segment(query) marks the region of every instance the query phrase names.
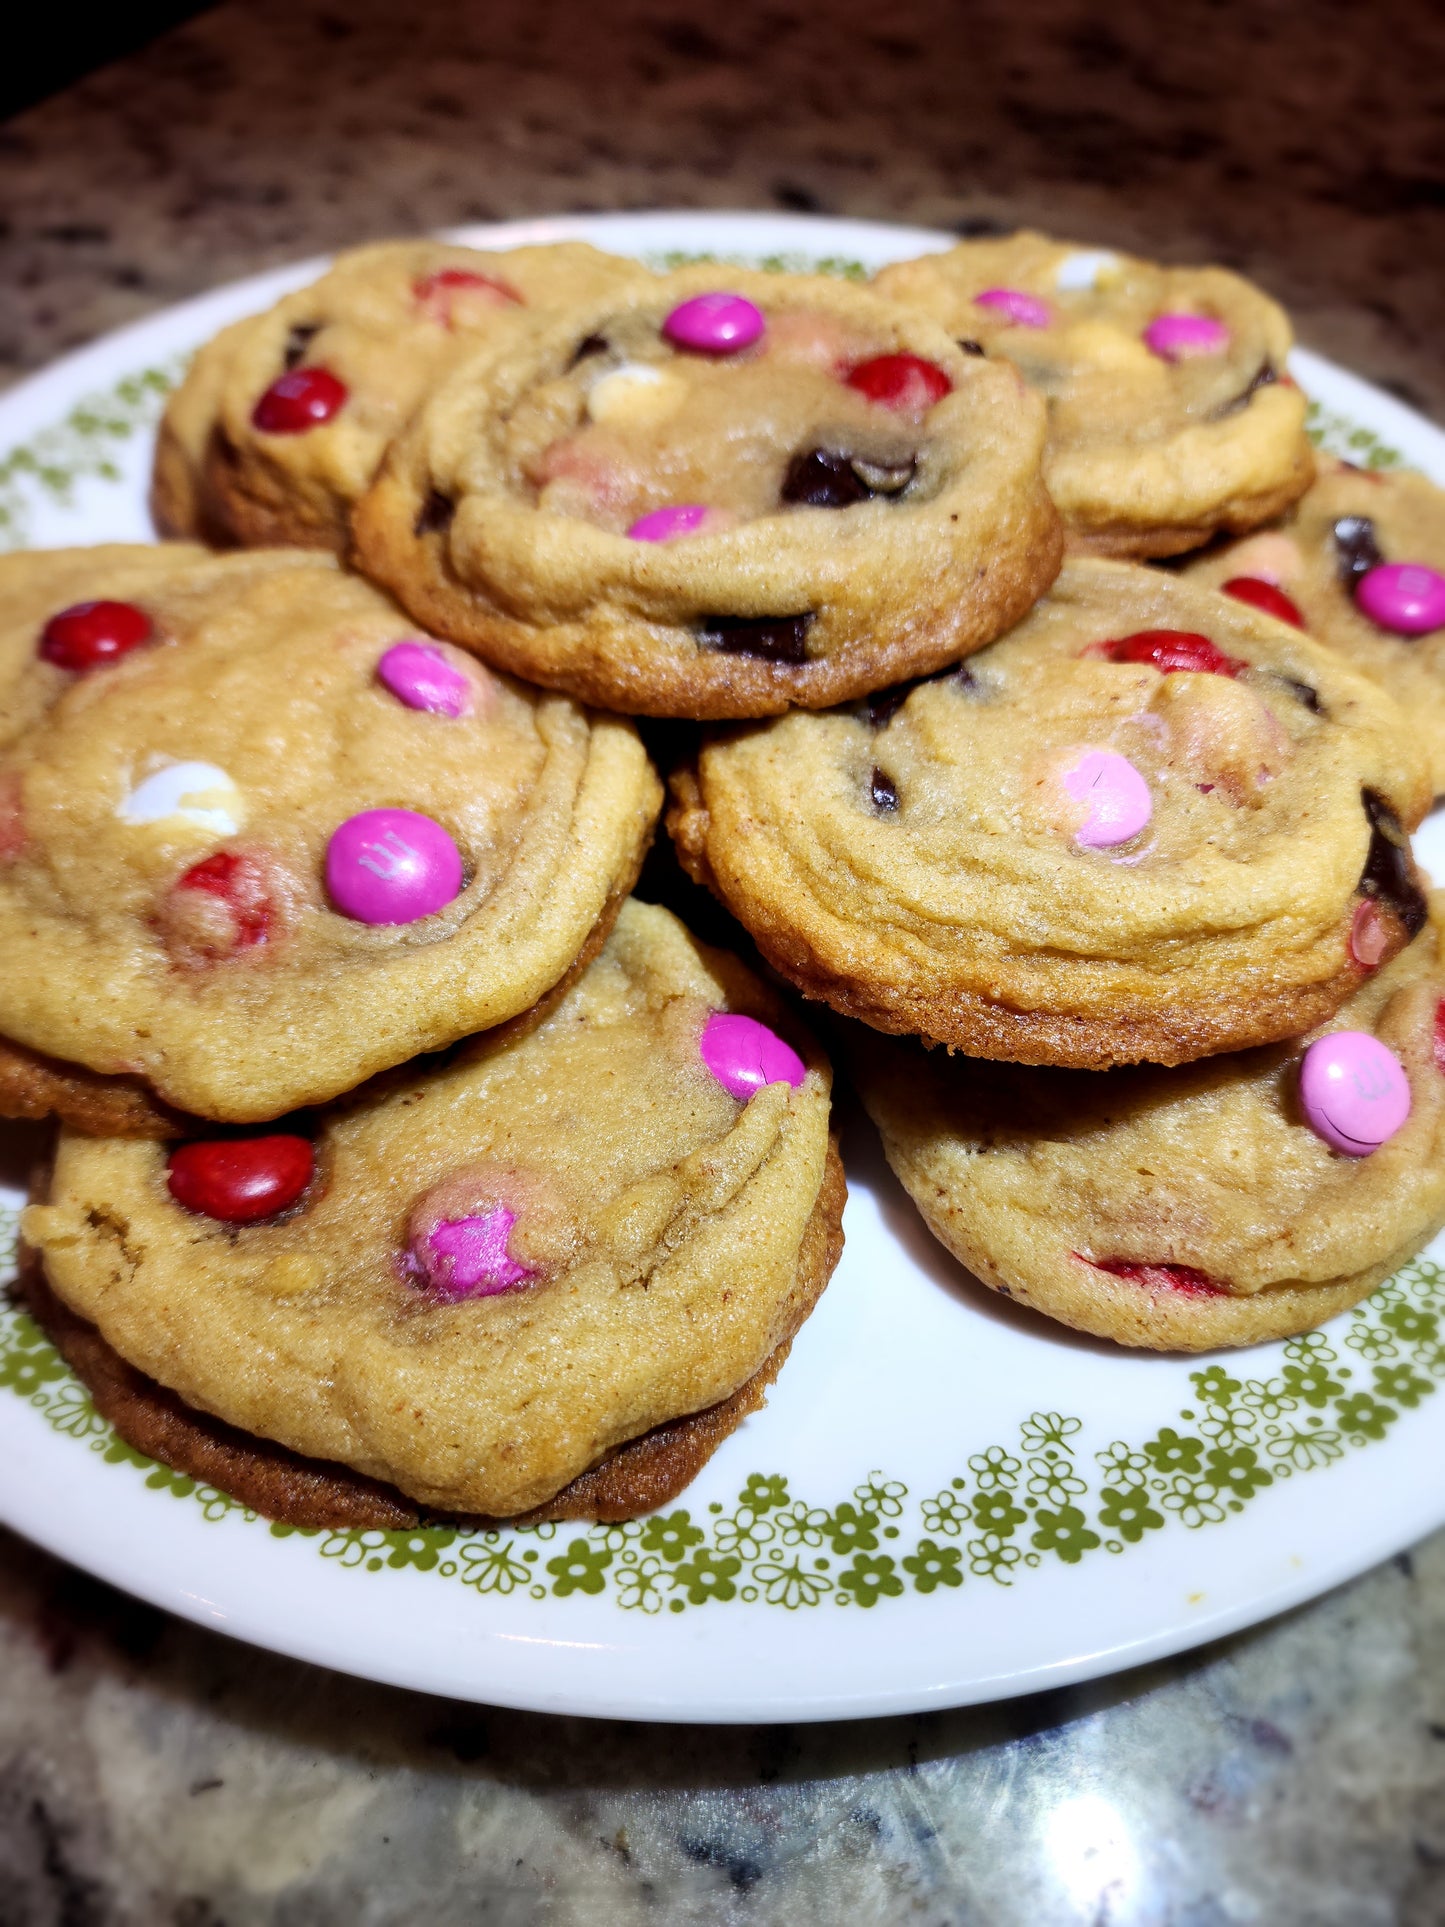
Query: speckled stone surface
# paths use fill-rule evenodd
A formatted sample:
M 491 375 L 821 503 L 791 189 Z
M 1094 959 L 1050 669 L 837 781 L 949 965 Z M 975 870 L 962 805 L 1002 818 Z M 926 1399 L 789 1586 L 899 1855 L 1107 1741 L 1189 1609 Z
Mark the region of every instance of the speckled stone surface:
M 941 1927 L 1434 1927 L 1445 1918 L 1445 1536 L 1311 1608 L 1209 1651 L 1083 1690 L 974 1713 L 823 1728 L 717 1730 L 617 1726 L 481 1711 L 371 1687 L 252 1652 L 131 1602 L 0 1535 L 0 1927 L 411 1927 L 833 1922 Z M 804 209 L 944 225 L 1033 222 L 1098 242 L 1243 267 L 1292 306 L 1302 338 L 1445 418 L 1445 13 L 1418 0 L 1255 5 L 1027 0 L 833 0 L 827 9 L 748 0 L 706 15 L 657 0 L 577 4 L 263 0 L 223 7 L 0 129 L 0 381 L 163 304 L 263 266 L 381 234 L 569 209 L 686 205 Z

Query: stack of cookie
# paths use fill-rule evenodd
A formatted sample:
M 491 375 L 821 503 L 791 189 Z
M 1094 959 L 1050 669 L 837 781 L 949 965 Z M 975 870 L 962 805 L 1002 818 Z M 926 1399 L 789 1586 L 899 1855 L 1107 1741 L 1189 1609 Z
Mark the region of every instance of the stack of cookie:
M 871 285 L 703 266 L 661 275 L 576 245 L 489 255 L 423 241 L 368 249 L 203 349 L 166 415 L 154 481 L 165 546 L 18 558 L 0 568 L 0 1113 L 61 1118 L 59 1150 L 27 1219 L 34 1303 L 128 1436 L 283 1517 L 397 1523 L 424 1510 L 488 1517 L 623 1516 L 667 1499 L 756 1401 L 838 1256 L 842 1177 L 829 1137 L 827 1060 L 779 996 L 660 908 L 629 901 L 662 794 L 632 717 L 693 725 L 672 778 L 671 838 L 785 983 L 830 1006 L 892 1160 L 934 1231 L 988 1283 L 1067 1322 L 1135 1344 L 1192 1348 L 1292 1332 L 1362 1295 L 1445 1220 L 1445 1100 L 1434 1045 L 1445 963 L 1406 840 L 1433 795 L 1426 754 L 1385 685 L 1440 698 L 1429 659 L 1353 632 L 1430 575 L 1392 586 L 1394 527 L 1322 497 L 1361 478 L 1314 475 L 1283 313 L 1233 274 L 1167 269 L 1020 235 L 890 267 Z M 1316 607 L 1311 544 L 1355 520 L 1340 635 Z M 1216 543 L 1181 572 L 1144 565 Z M 1417 540 L 1401 481 L 1398 543 Z
M 843 1182 L 830 1142 L 828 1062 L 772 994 L 729 957 L 702 950 L 667 911 L 626 901 L 653 829 L 662 791 L 632 725 L 492 672 L 466 653 L 417 636 L 395 605 L 323 553 L 264 548 L 220 555 L 181 544 L 19 556 L 0 563 L 0 686 L 5 687 L 0 1111 L 63 1120 L 52 1169 L 23 1229 L 44 1263 L 28 1280 L 32 1305 L 131 1442 L 293 1523 L 400 1525 L 425 1510 L 479 1517 L 627 1516 L 671 1497 L 761 1396 L 838 1257 Z

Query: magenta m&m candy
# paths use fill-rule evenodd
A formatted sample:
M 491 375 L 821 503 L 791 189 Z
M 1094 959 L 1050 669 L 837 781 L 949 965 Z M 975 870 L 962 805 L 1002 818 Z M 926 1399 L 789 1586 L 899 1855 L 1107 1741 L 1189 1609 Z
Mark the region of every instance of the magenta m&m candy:
M 696 352 L 724 355 L 740 352 L 759 340 L 765 331 L 765 317 L 754 304 L 736 293 L 720 290 L 701 293 L 680 304 L 667 315 L 662 324 L 662 334 L 675 345 Z
M 994 288 L 983 291 L 974 297 L 974 303 L 1000 314 L 1012 325 L 1040 328 L 1049 326 L 1052 318 L 1050 308 L 1044 300 L 1025 291 L 1005 288 Z
M 702 532 L 709 515 L 708 506 L 701 504 L 675 504 L 665 506 L 645 514 L 632 523 L 627 530 L 627 536 L 634 541 L 662 543 Z
M 42 631 L 38 651 L 41 659 L 75 674 L 108 665 L 151 639 L 154 632 L 151 618 L 138 606 L 114 600 L 95 600 L 72 605 L 51 617 Z
M 372 925 L 392 925 L 414 921 L 436 913 L 457 896 L 464 880 L 461 857 L 451 836 L 429 817 L 414 811 L 389 808 L 363 812 L 346 820 L 331 836 L 325 862 L 326 885 L 334 903 L 345 915 Z
M 303 366 L 289 371 L 273 382 L 257 401 L 252 414 L 253 425 L 263 433 L 286 435 L 306 432 L 333 419 L 347 401 L 349 391 L 339 378 L 323 367 Z
M 1183 313 L 1166 313 L 1155 318 L 1143 332 L 1143 340 L 1148 349 L 1163 360 L 1174 361 L 1220 353 L 1227 347 L 1230 338 L 1228 328 L 1212 317 Z
M 469 713 L 473 706 L 471 685 L 466 675 L 447 661 L 439 645 L 408 639 L 389 648 L 378 661 L 377 674 L 383 685 L 407 707 L 455 718 Z
M 438 1222 L 412 1252 L 417 1268 L 430 1286 L 444 1297 L 453 1300 L 494 1295 L 512 1290 L 538 1275 L 512 1256 L 508 1248 L 509 1236 L 516 1222 L 516 1214 L 503 1204 L 481 1214 Z
M 1423 564 L 1385 563 L 1368 570 L 1355 585 L 1354 595 L 1357 606 L 1377 625 L 1402 635 L 1417 636 L 1445 627 L 1445 575 Z
M 807 1069 L 799 1055 L 767 1026 L 745 1015 L 716 1011 L 709 1016 L 702 1033 L 699 1048 L 704 1065 L 728 1093 L 742 1102 L 774 1082 L 785 1082 L 795 1088 L 802 1084 Z
M 1302 1108 L 1309 1127 L 1335 1150 L 1352 1157 L 1368 1156 L 1398 1132 L 1411 1114 L 1411 1090 L 1400 1060 L 1371 1034 L 1358 1030 L 1328 1033 L 1309 1046 L 1301 1063 L 1299 1089 Z
M 1152 815 L 1152 801 L 1147 783 L 1132 763 L 1114 751 L 1085 750 L 1062 771 L 1060 780 L 1066 793 L 1087 811 L 1083 822 L 1074 833 L 1076 841 L 1088 848 L 1108 848 L 1129 840 L 1147 825 Z

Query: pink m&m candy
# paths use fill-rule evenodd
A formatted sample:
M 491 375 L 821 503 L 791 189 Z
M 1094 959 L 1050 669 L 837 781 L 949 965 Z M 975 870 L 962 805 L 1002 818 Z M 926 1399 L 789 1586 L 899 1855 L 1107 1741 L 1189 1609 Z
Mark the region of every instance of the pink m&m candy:
M 363 812 L 346 820 L 331 836 L 324 867 L 327 887 L 336 906 L 347 916 L 372 925 L 395 925 L 432 915 L 454 899 L 462 888 L 463 872 L 460 854 L 450 835 L 429 817 L 414 811 L 390 808 Z
M 438 645 L 409 640 L 394 645 L 383 654 L 376 667 L 379 680 L 407 707 L 455 718 L 469 713 L 473 706 L 471 687 L 466 675 L 449 663 Z
M 1147 783 L 1135 766 L 1124 757 L 1112 751 L 1086 750 L 1060 774 L 1061 785 L 1073 800 L 1084 805 L 1087 812 L 1084 822 L 1075 832 L 1076 841 L 1089 848 L 1107 848 L 1129 840 L 1147 825 L 1152 815 L 1152 801 Z
M 430 1285 L 444 1297 L 454 1300 L 495 1295 L 515 1288 L 538 1274 L 511 1256 L 507 1243 L 517 1215 L 502 1204 L 484 1214 L 439 1222 L 431 1230 L 416 1253 L 417 1264 Z
M 753 344 L 762 336 L 766 325 L 763 314 L 753 303 L 734 293 L 720 290 L 702 293 L 682 303 L 668 314 L 662 325 L 662 334 L 677 346 L 699 352 L 717 355 L 737 353 Z
M 1025 291 L 1005 288 L 994 288 L 982 292 L 974 297 L 974 303 L 996 311 L 1014 325 L 1038 328 L 1049 327 L 1052 317 L 1048 304 L 1043 300 Z
M 1354 593 L 1357 606 L 1375 623 L 1398 634 L 1415 636 L 1445 627 L 1445 575 L 1423 564 L 1387 563 L 1368 570 L 1357 583 Z
M 628 538 L 638 541 L 660 543 L 700 532 L 709 515 L 708 506 L 701 504 L 673 504 L 652 511 L 635 520 L 627 530 Z
M 1229 342 L 1229 331 L 1222 323 L 1211 317 L 1182 313 L 1167 313 L 1157 317 L 1143 332 L 1143 342 L 1156 355 L 1165 360 L 1174 361 L 1222 352 Z
M 758 1091 L 775 1082 L 785 1082 L 795 1088 L 802 1084 L 807 1069 L 798 1054 L 769 1028 L 749 1016 L 716 1011 L 709 1016 L 700 1040 L 700 1053 L 705 1066 L 730 1095 L 744 1102 Z
M 1369 1032 L 1340 1031 L 1318 1039 L 1306 1050 L 1300 1069 L 1300 1099 L 1309 1127 L 1335 1150 L 1352 1157 L 1366 1157 L 1399 1131 L 1411 1113 L 1411 1090 L 1401 1061 Z

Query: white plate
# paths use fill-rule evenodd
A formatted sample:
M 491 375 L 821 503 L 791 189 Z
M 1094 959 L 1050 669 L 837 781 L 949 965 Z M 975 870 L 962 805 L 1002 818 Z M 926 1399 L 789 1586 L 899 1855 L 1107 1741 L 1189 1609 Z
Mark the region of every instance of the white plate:
M 1444 1274 L 1428 1257 L 1320 1334 L 1205 1360 L 1136 1355 L 1071 1335 L 982 1291 L 935 1244 L 885 1167 L 868 1126 L 854 1122 L 845 1145 L 850 1184 L 845 1257 L 763 1413 L 748 1420 L 665 1518 L 612 1529 L 568 1527 L 492 1535 L 285 1532 L 123 1448 L 26 1319 L 0 1315 L 0 1519 L 56 1553 L 152 1602 L 264 1646 L 382 1681 L 493 1703 L 594 1715 L 716 1721 L 820 1719 L 959 1705 L 1076 1681 L 1173 1652 L 1258 1621 L 1354 1575 L 1445 1521 Z M 149 536 L 144 489 L 158 399 L 186 353 L 221 325 L 315 275 L 315 261 L 218 291 L 110 337 L 0 398 L 0 543 L 78 543 Z M 476 246 L 577 235 L 655 260 L 670 252 L 874 265 L 947 243 L 930 232 L 795 217 L 680 213 L 566 219 L 460 232 Z M 1293 364 L 1332 443 L 1360 460 L 1407 460 L 1445 482 L 1445 436 L 1384 394 L 1303 352 Z M 1436 822 L 1421 837 L 1421 855 L 1445 878 L 1445 834 Z

